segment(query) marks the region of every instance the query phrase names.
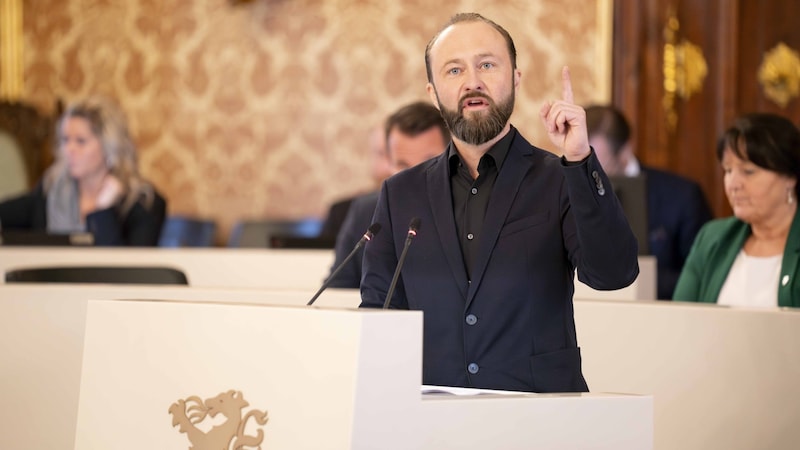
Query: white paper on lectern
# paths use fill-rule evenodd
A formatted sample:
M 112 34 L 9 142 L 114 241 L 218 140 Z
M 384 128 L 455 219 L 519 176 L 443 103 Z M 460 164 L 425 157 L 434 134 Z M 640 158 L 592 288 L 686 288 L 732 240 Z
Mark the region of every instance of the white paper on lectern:
M 425 395 L 430 394 L 445 394 L 461 396 L 484 395 L 488 394 L 507 395 L 527 395 L 528 393 L 524 392 L 499 390 L 483 389 L 459 387 L 431 385 L 421 385 L 421 393 Z

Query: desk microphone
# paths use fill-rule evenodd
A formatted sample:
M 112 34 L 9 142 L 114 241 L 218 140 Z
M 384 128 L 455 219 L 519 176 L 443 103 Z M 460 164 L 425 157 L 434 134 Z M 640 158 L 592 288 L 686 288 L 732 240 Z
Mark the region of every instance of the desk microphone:
M 373 223 L 357 243 L 348 255 L 335 269 L 306 305 L 312 305 L 323 291 L 325 290 L 336 276 L 344 267 L 365 244 L 365 243 L 373 238 L 381 229 L 381 225 L 378 223 Z
M 412 240 L 416 235 L 420 225 L 420 218 L 415 217 L 410 222 L 408 231 L 403 250 L 402 251 L 387 293 L 383 307 L 383 309 L 388 309 L 401 271 L 408 249 Z

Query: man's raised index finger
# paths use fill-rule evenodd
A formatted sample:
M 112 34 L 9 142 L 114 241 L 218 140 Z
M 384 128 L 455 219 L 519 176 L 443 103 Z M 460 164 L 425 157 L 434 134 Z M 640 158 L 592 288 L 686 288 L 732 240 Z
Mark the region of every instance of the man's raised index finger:
M 562 70 L 562 98 L 566 103 L 574 104 L 574 98 L 571 83 L 570 72 L 568 66 L 564 66 Z

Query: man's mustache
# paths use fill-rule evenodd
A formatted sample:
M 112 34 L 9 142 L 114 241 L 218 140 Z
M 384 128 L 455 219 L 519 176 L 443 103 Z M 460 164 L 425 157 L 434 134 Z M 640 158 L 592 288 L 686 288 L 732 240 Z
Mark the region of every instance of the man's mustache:
M 493 100 L 487 95 L 483 93 L 477 92 L 473 92 L 464 95 L 460 98 L 458 106 L 459 113 L 463 112 L 464 105 L 467 100 L 474 98 L 479 98 L 483 99 L 487 102 L 489 106 L 494 106 Z

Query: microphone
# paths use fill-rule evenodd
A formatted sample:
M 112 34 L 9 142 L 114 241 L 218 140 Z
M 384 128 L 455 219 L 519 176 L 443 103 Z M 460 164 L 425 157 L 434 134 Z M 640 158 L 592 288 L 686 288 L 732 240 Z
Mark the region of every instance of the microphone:
M 412 240 L 416 235 L 420 225 L 420 219 L 416 217 L 411 220 L 404 246 L 399 259 L 384 302 L 383 309 L 388 309 L 401 271 L 408 249 Z
M 325 290 L 336 276 L 344 267 L 365 244 L 365 243 L 373 238 L 381 229 L 381 225 L 378 223 L 372 223 L 367 230 L 348 255 L 335 269 L 306 305 L 312 305 L 323 291 Z

